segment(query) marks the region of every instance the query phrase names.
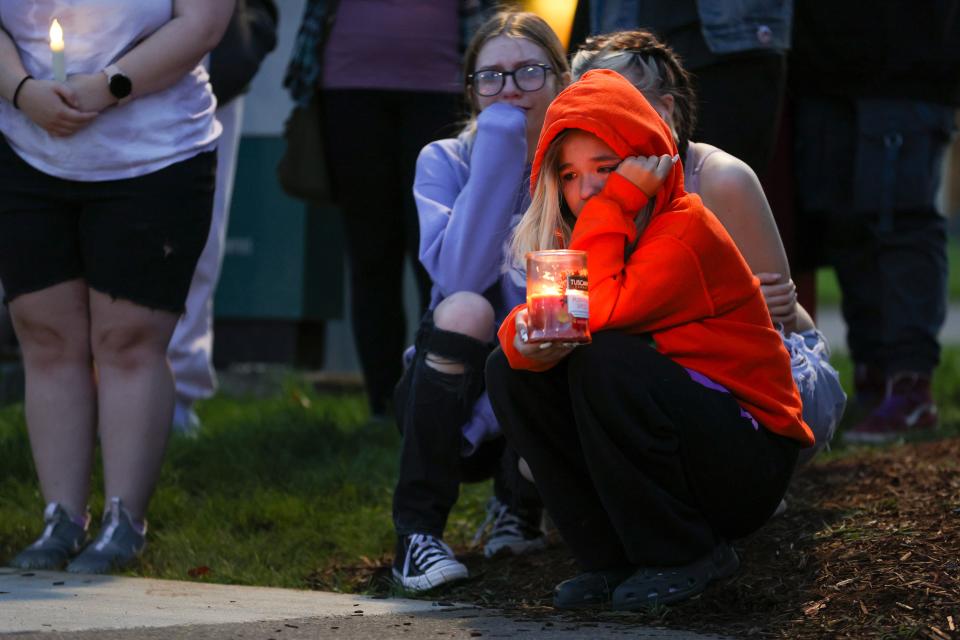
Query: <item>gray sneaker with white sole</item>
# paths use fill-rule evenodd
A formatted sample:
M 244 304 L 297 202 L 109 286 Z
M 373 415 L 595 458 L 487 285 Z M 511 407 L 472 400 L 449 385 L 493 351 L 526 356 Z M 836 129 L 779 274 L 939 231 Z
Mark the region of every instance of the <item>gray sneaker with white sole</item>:
M 137 530 L 130 515 L 123 506 L 119 498 L 115 497 L 108 502 L 101 529 L 97 538 L 89 545 L 67 566 L 66 571 L 73 573 L 102 574 L 125 568 L 137 560 L 145 548 L 146 522 L 144 523 L 142 532 Z
M 41 536 L 19 554 L 10 562 L 10 566 L 25 570 L 60 570 L 69 559 L 79 553 L 87 539 L 87 527 L 74 522 L 64 508 L 56 502 L 51 502 L 46 507 L 44 513 L 45 528 Z M 89 525 L 89 516 L 87 516 L 85 524 Z

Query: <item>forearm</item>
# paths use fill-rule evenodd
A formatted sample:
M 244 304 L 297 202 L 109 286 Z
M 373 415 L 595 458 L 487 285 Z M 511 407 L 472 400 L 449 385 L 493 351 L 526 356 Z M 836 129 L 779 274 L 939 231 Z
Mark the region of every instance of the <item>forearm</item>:
M 234 9 L 236 0 L 206 0 L 200 3 L 193 0 L 174 0 L 174 18 L 155 32 L 117 61 L 117 66 L 131 79 L 133 87 L 131 98 L 153 93 L 171 86 L 196 66 L 208 52 L 214 48 L 222 37 Z
M 11 103 L 15 92 L 20 83 L 27 74 L 20 58 L 19 53 L 13 40 L 6 31 L 0 28 L 0 97 Z
M 571 236 L 570 249 L 587 251 L 588 257 L 591 332 L 606 329 L 628 329 L 639 332 L 647 332 L 703 317 L 712 313 L 712 303 L 703 285 L 704 279 L 697 256 L 690 248 L 675 238 L 667 236 L 640 244 L 625 262 L 623 248 L 636 239 L 636 228 L 632 213 L 644 207 L 648 200 L 643 191 L 618 174 L 612 174 L 600 194 L 590 199 L 581 211 Z
M 470 174 L 464 189 L 456 200 L 445 234 L 439 257 L 444 272 L 465 284 L 478 293 L 490 286 L 498 278 L 503 258 L 503 245 L 509 236 L 511 220 L 515 210 L 518 190 L 527 186 L 519 183 L 524 171 L 525 148 L 523 137 L 525 122 L 523 114 L 514 108 L 495 104 L 479 119 L 478 129 L 471 153 Z M 453 283 L 460 290 L 459 283 Z

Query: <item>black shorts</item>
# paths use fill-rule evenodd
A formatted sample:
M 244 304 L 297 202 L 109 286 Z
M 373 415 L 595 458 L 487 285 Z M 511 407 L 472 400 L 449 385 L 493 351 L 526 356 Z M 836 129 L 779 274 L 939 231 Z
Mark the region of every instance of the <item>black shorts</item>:
M 75 279 L 84 279 L 90 287 L 116 299 L 121 298 L 152 309 L 182 313 L 196 264 L 207 240 L 211 219 L 215 184 L 216 152 L 206 152 L 144 176 L 128 179 L 92 182 L 66 180 L 45 174 L 24 162 L 0 135 L 0 279 L 5 291 L 5 301 Z

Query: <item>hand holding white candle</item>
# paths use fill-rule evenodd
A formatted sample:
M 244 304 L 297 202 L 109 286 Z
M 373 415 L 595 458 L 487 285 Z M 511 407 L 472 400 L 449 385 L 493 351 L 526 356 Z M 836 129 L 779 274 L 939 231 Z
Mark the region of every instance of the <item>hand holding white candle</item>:
M 66 82 L 64 42 L 63 35 L 63 30 L 57 19 L 54 19 L 49 31 L 50 39 L 50 46 L 52 54 L 52 67 L 54 79 L 59 82 Z

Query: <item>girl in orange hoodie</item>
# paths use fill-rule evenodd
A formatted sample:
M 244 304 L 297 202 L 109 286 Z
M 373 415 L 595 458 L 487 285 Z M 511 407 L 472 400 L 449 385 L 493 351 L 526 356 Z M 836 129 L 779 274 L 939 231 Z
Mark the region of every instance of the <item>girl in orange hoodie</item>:
M 554 602 L 566 608 L 611 604 L 622 611 L 675 602 L 700 592 L 713 580 L 734 573 L 740 562 L 726 541 L 752 532 L 770 517 L 783 495 L 800 448 L 814 443 L 791 374 L 789 357 L 772 322 L 758 283 L 724 228 L 695 195 L 686 194 L 671 131 L 638 90 L 612 70 L 591 71 L 560 94 L 548 110 L 531 171 L 532 202 L 515 234 L 512 260 L 520 261 L 527 251 L 565 246 L 588 253 L 591 344 L 584 346 L 526 344 L 526 305 L 518 305 L 500 326 L 500 345 L 487 364 L 487 387 L 495 413 L 511 444 L 527 462 L 546 506 L 584 573 L 557 586 Z

